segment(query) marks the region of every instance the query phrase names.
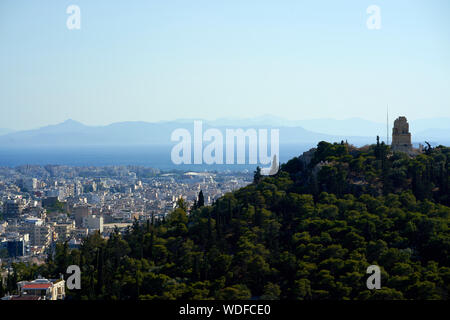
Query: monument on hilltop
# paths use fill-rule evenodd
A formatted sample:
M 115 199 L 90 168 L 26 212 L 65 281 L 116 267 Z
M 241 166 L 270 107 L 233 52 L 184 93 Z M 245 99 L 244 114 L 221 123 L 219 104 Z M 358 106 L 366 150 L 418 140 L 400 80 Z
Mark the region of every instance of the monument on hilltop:
M 393 151 L 397 151 L 404 152 L 408 154 L 413 154 L 413 150 L 411 140 L 411 134 L 409 131 L 409 125 L 407 120 L 405 116 L 400 116 L 394 121 L 394 125 L 392 133 L 392 142 L 391 147 Z

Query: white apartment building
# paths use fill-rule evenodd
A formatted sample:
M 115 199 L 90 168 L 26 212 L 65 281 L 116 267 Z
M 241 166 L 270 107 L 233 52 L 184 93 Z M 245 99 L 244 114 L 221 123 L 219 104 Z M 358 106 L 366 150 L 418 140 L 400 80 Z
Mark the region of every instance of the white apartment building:
M 54 229 L 58 236 L 58 240 L 61 241 L 65 241 L 69 239 L 70 238 L 73 231 L 74 229 L 75 231 L 75 221 L 71 222 L 73 223 L 56 224 L 54 225 Z
M 29 234 L 30 240 L 30 246 L 42 246 L 46 247 L 50 244 L 51 240 L 52 233 L 51 226 L 45 225 L 43 220 L 39 218 L 28 218 L 18 227 L 18 231 L 22 234 Z

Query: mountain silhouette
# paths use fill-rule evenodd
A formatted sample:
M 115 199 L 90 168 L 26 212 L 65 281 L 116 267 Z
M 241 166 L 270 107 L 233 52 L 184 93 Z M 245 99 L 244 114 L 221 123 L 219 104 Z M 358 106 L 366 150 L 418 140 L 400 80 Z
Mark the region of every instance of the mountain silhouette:
M 89 126 L 75 120 L 69 119 L 64 122 L 35 129 L 11 132 L 0 135 L 0 147 L 57 146 L 96 146 L 135 145 L 161 145 L 174 144 L 170 139 L 171 133 L 177 128 L 185 128 L 193 134 L 193 119 L 183 119 L 172 121 L 149 122 L 139 121 L 118 122 L 103 126 Z M 323 119 L 307 120 L 285 120 L 275 117 L 263 116 L 252 119 L 221 119 L 210 121 L 203 121 L 203 130 L 210 128 L 217 128 L 225 135 L 225 130 L 235 128 L 250 129 L 265 129 L 276 128 L 280 130 L 280 144 L 316 143 L 322 140 L 339 142 L 343 140 L 356 145 L 372 144 L 378 134 L 383 142 L 386 136 L 386 126 L 369 121 L 356 118 L 344 120 Z M 445 129 L 445 119 L 424 119 L 411 122 L 410 128 L 413 135 L 413 142 L 431 141 L 435 144 L 447 144 L 450 139 L 450 118 Z M 414 126 L 416 122 L 422 131 L 418 134 Z M 431 125 L 436 125 L 436 127 L 427 127 Z

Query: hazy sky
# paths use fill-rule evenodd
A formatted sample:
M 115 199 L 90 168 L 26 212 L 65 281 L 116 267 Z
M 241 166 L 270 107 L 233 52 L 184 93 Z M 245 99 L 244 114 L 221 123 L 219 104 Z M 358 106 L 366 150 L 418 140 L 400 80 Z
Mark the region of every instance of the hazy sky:
M 69 118 L 93 125 L 132 120 L 153 121 L 187 118 L 251 117 L 270 114 L 292 119 L 360 117 L 384 122 L 386 103 L 390 106 L 392 117 L 402 114 L 410 119 L 450 116 L 450 0 L 329 1 L 199 0 L 118 1 L 104 0 L 42 1 L 0 0 L 0 128 L 26 129 L 61 122 Z M 81 8 L 81 30 L 70 30 L 66 27 L 67 7 L 73 3 Z M 381 30 L 368 30 L 366 7 L 375 4 L 381 8 Z

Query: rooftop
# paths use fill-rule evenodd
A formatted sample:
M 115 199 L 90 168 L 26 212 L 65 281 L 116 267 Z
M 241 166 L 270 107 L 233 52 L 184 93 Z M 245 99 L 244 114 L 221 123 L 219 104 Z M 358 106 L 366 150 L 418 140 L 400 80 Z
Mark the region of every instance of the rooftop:
M 28 283 L 30 284 L 26 284 L 22 287 L 25 289 L 46 289 L 52 286 L 52 283 Z

